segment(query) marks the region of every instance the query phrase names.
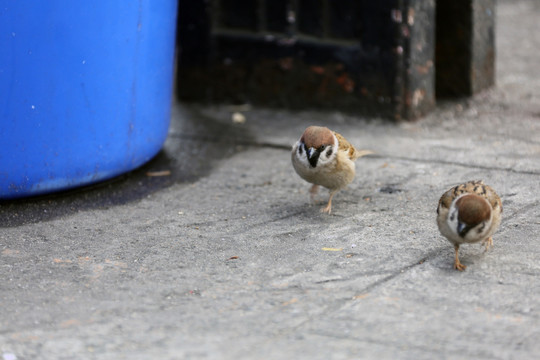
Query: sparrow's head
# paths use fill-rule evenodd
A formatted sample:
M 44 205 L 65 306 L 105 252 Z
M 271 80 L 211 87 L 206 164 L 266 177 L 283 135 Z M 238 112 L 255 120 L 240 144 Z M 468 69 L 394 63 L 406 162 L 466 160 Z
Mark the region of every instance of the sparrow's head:
M 485 198 L 475 194 L 465 194 L 455 199 L 451 205 L 447 221 L 450 228 L 463 239 L 473 241 L 477 239 L 482 239 L 489 230 L 491 225 L 492 217 L 492 211 L 491 206 Z
M 309 126 L 304 132 L 297 144 L 296 149 L 296 155 L 301 161 L 305 161 L 310 167 L 314 168 L 329 162 L 335 158 L 337 152 L 338 144 L 337 138 L 331 130 L 325 127 L 315 126 Z

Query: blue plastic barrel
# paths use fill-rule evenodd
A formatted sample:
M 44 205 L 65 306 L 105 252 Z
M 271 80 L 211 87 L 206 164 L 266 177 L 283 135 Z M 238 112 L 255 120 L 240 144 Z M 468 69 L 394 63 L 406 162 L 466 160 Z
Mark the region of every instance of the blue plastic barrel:
M 9 199 L 52 192 L 105 180 L 134 169 L 146 162 L 159 152 L 167 136 L 170 118 L 177 4 L 176 0 L 114 0 L 70 1 L 62 0 L 28 1 L 0 0 L 0 199 Z

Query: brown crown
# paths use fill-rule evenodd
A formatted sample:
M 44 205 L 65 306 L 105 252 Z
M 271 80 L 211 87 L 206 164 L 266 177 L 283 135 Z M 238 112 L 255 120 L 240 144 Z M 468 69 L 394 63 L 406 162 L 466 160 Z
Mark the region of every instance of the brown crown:
M 334 139 L 333 132 L 329 129 L 325 127 L 315 126 L 309 126 L 304 132 L 301 138 L 301 140 L 308 148 L 312 147 L 314 148 L 318 148 L 322 145 L 330 145 L 334 144 Z
M 487 201 L 482 197 L 478 195 L 473 194 L 469 194 L 463 196 L 456 201 L 456 206 L 458 210 L 458 217 L 460 221 L 470 226 L 474 226 L 484 221 L 489 220 L 491 213 L 491 207 Z

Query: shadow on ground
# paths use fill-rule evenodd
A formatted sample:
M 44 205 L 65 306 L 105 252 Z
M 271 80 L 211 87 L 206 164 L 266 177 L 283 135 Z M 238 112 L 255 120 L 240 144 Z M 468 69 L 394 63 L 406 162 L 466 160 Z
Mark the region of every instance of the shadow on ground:
M 0 227 L 11 227 L 48 220 L 84 210 L 106 208 L 139 200 L 160 189 L 179 183 L 191 183 L 208 174 L 219 161 L 243 150 L 250 146 L 258 146 L 248 129 L 227 119 L 214 118 L 204 114 L 195 107 L 177 105 L 173 106 L 169 136 L 162 150 L 149 162 L 136 170 L 107 181 L 76 189 L 37 197 L 7 201 L 0 201 Z

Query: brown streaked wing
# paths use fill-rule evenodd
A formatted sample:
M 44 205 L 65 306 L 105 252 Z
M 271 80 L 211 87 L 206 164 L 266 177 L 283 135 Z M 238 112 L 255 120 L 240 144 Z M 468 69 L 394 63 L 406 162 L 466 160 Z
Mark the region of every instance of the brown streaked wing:
M 497 206 L 501 207 L 500 208 L 501 213 L 503 209 L 502 206 L 502 202 L 500 198 L 496 192 L 495 193 L 494 189 L 487 185 L 484 185 L 486 189 L 486 194 L 485 196 L 493 208 Z
M 348 157 L 352 159 L 353 158 L 356 151 L 356 150 L 353 145 L 348 142 L 342 135 L 336 132 L 334 132 L 334 134 L 338 140 L 339 145 L 339 149 L 340 151 L 344 151 L 348 153 Z
M 484 184 L 483 180 L 478 180 L 476 181 L 470 181 L 456 186 L 450 189 L 442 195 L 438 203 L 441 204 L 446 208 L 450 208 L 452 201 L 460 195 L 466 193 L 473 193 L 483 197 L 487 199 L 493 208 L 497 205 L 500 206 L 502 212 L 502 203 L 499 197 L 493 189 L 489 186 Z
M 441 206 L 441 205 L 445 208 L 449 209 L 454 198 L 453 193 L 454 188 L 452 188 L 444 193 L 441 197 L 439 201 L 439 206 Z

